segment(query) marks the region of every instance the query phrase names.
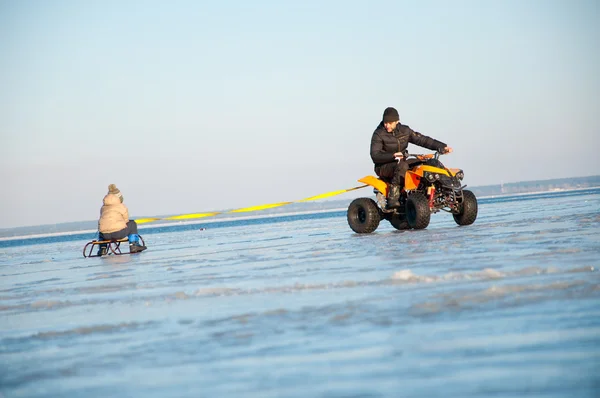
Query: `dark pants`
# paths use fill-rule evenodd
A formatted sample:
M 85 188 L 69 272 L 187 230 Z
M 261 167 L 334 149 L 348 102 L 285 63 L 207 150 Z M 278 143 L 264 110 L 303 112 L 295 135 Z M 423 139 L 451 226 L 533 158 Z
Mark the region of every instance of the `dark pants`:
M 401 161 L 387 163 L 375 169 L 376 174 L 381 178 L 389 181 L 393 185 L 397 185 L 403 188 L 404 178 L 405 174 L 409 168 L 409 164 L 404 160 L 399 160 Z
M 121 239 L 127 237 L 131 234 L 138 234 L 137 223 L 133 220 L 128 220 L 126 228 L 119 231 L 108 233 L 99 233 L 99 240 L 104 240 Z

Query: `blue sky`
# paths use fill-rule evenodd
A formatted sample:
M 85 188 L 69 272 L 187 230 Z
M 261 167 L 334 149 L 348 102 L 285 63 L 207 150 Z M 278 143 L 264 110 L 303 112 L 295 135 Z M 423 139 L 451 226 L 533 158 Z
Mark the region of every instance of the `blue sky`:
M 448 166 L 464 168 L 466 183 L 473 186 L 527 180 L 593 175 L 599 173 L 600 6 L 597 1 L 329 1 L 19 1 L 0 0 L 0 171 L 2 180 L 0 228 L 95 219 L 109 183 L 118 184 L 133 217 L 199 212 L 295 200 L 329 191 L 357 186 L 357 179 L 373 173 L 369 152 L 370 137 L 386 106 L 397 107 L 403 124 L 452 146 L 455 152 L 443 159 Z M 353 195 L 368 196 L 370 192 L 362 190 Z

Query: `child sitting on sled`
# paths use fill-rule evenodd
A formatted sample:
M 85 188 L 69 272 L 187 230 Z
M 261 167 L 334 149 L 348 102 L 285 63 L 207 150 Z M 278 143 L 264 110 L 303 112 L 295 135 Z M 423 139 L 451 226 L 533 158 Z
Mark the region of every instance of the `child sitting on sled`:
M 103 204 L 100 211 L 100 218 L 98 224 L 99 236 L 99 240 L 107 240 L 128 238 L 129 243 L 130 253 L 137 253 L 146 249 L 146 245 L 140 245 L 137 224 L 134 220 L 130 220 L 127 207 L 123 203 L 123 197 L 120 191 L 115 184 L 110 184 L 108 188 L 108 192 L 103 199 Z M 107 244 L 101 244 L 99 248 L 98 255 L 107 255 Z

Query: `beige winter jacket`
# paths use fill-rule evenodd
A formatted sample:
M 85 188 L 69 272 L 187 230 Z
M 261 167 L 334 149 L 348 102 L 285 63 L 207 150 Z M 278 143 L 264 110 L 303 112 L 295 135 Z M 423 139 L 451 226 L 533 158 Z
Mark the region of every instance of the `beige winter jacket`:
M 110 233 L 119 231 L 127 227 L 126 223 L 129 221 L 128 209 L 120 200 L 118 196 L 114 194 L 107 194 L 103 199 L 103 205 L 100 212 L 100 218 L 98 224 L 99 233 Z

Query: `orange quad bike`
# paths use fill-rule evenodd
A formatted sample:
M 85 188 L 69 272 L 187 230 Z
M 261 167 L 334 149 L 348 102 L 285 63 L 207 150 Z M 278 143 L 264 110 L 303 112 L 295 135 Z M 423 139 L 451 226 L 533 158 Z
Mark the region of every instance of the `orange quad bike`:
M 382 219 L 388 220 L 394 228 L 399 230 L 416 229 L 425 229 L 429 225 L 431 214 L 441 211 L 452 213 L 456 223 L 461 226 L 472 224 L 476 220 L 478 209 L 476 196 L 469 190 L 465 190 L 466 185 L 460 185 L 464 175 L 463 170 L 446 168 L 439 160 L 440 152 L 433 154 L 410 154 L 406 156 L 406 160 L 409 164 L 409 169 L 405 175 L 405 183 L 400 195 L 400 208 L 387 208 L 387 194 L 390 182 L 373 176 L 367 176 L 357 181 L 373 186 L 376 197 L 376 201 L 370 198 L 358 198 L 352 201 L 348 208 L 347 215 L 348 224 L 353 231 L 361 234 L 374 232 Z

